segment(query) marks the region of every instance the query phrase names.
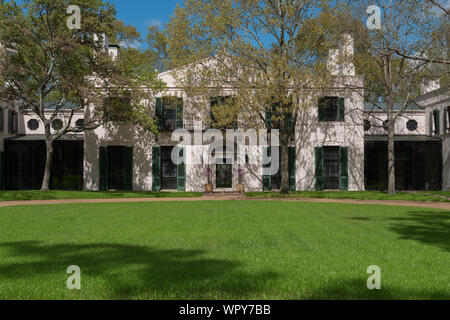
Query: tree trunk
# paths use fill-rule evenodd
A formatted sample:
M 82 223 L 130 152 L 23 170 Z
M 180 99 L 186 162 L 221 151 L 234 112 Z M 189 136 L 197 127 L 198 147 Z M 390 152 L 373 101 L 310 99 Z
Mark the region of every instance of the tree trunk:
M 281 172 L 281 183 L 280 192 L 281 194 L 285 194 L 289 193 L 290 189 L 289 182 L 289 170 L 288 165 L 289 149 L 289 138 L 287 134 L 285 133 L 280 133 L 280 160 L 281 164 L 280 168 Z
M 44 175 L 41 188 L 41 191 L 45 192 L 49 191 L 49 187 L 51 172 L 53 156 L 53 141 L 48 139 L 46 139 L 46 160 L 45 164 Z
M 391 123 L 389 124 L 388 137 L 388 194 L 393 195 L 396 193 L 395 169 L 395 151 L 394 130 L 394 125 L 391 119 Z

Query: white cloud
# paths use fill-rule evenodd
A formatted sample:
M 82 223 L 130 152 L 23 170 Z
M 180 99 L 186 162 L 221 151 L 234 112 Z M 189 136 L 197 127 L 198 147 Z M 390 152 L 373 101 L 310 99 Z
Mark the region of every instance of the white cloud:
M 154 26 L 161 27 L 162 23 L 163 22 L 159 19 L 157 19 L 153 18 L 153 19 L 146 20 L 145 23 L 148 26 Z
M 141 43 L 140 42 L 136 40 L 136 41 L 131 42 L 131 43 L 127 41 L 121 41 L 120 46 L 124 48 L 130 48 L 139 49 L 141 47 Z

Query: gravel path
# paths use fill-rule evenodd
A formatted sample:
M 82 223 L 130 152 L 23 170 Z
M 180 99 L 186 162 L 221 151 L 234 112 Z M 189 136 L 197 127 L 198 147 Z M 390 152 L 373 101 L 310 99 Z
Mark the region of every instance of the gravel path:
M 388 200 L 390 201 L 378 200 L 364 200 L 342 199 L 325 199 L 293 198 L 285 198 L 281 199 L 273 198 L 248 198 L 242 195 L 206 195 L 199 198 L 194 197 L 190 198 L 137 198 L 115 199 L 79 199 L 57 200 L 42 200 L 20 201 L 8 201 L 0 202 L 0 207 L 39 205 L 63 204 L 90 203 L 124 203 L 159 202 L 180 202 L 203 201 L 220 201 L 225 200 L 248 201 L 275 201 L 294 202 L 317 203 L 332 203 L 355 204 L 385 205 L 392 206 L 403 206 L 414 207 L 431 208 L 445 210 L 450 210 L 450 202 L 428 202 L 406 201 Z

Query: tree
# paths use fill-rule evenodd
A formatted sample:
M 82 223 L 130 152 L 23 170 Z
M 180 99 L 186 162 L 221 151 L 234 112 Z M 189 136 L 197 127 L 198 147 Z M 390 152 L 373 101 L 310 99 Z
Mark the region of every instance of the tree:
M 395 179 L 395 145 L 394 141 L 395 125 L 399 117 L 403 115 L 409 104 L 416 96 L 420 95 L 420 85 L 426 75 L 435 74 L 436 69 L 434 64 L 440 59 L 436 55 L 448 49 L 438 39 L 438 31 L 442 26 L 442 16 L 432 15 L 433 5 L 430 1 L 417 0 L 405 1 L 359 1 L 354 3 L 346 24 L 342 26 L 351 30 L 355 37 L 355 56 L 354 61 L 357 72 L 365 75 L 365 83 L 364 88 L 353 88 L 359 90 L 364 89 L 365 95 L 365 100 L 377 105 L 386 112 L 388 139 L 388 194 L 394 194 L 396 190 Z M 367 10 L 370 5 L 376 5 L 380 8 L 381 28 L 372 30 L 366 28 Z M 429 57 L 426 59 L 409 59 L 414 56 L 419 57 Z M 447 67 L 440 75 L 447 74 L 449 71 Z
M 116 120 L 138 124 L 145 129 L 157 131 L 145 103 L 145 99 L 149 93 L 143 87 L 149 87 L 156 91 L 163 86 L 157 79 L 148 55 L 132 48 L 124 48 L 119 57 L 115 58 L 109 55 L 105 43 L 105 35 L 109 34 L 120 41 L 128 40 L 135 41 L 139 36 L 133 27 L 125 26 L 115 18 L 115 9 L 103 0 L 25 0 L 21 2 L 0 0 L 0 43 L 12 49 L 13 54 L 3 55 L 0 59 L 0 78 L 3 82 L 0 99 L 26 113 L 35 114 L 42 122 L 45 129 L 46 159 L 41 191 L 49 190 L 53 150 L 53 143 L 68 133 L 78 133 L 97 128 L 113 116 Z M 75 113 L 87 110 L 93 108 L 92 116 L 81 126 L 71 123 Z M 80 10 L 80 25 L 75 27 L 67 22 L 76 11 L 67 10 L 72 5 L 76 5 Z M 52 130 L 52 121 L 57 118 L 64 118 L 63 127 Z M 114 102 L 104 106 L 105 97 Z
M 279 129 L 280 139 L 281 174 L 281 193 L 289 192 L 288 161 L 288 148 L 290 139 L 294 133 L 299 110 L 308 104 L 298 97 L 307 88 L 320 88 L 327 81 L 326 60 L 330 47 L 335 41 L 333 29 L 339 22 L 340 5 L 332 5 L 335 1 L 289 0 L 185 0 L 182 7 L 178 6 L 172 19 L 164 30 L 151 29 L 149 45 L 153 48 L 153 52 L 168 62 L 176 79 L 189 97 L 216 97 L 230 95 L 234 99 L 225 99 L 212 111 L 218 128 L 226 128 L 233 124 L 238 115 L 240 123 L 247 127 L 259 128 L 263 125 L 268 129 Z M 204 108 L 205 104 L 198 104 L 198 108 Z

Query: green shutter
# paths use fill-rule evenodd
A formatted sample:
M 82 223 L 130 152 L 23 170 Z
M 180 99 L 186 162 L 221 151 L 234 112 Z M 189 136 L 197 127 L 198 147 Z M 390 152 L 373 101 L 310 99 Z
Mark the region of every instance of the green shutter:
M 268 162 L 271 156 L 270 154 L 271 152 L 271 148 L 269 147 L 263 147 L 263 156 L 262 154 L 263 160 L 263 168 L 268 168 L 271 166 Z M 262 177 L 263 187 L 263 191 L 270 191 L 272 188 L 271 182 L 272 183 L 271 175 L 263 175 Z
M 152 150 L 152 190 L 155 191 L 160 191 L 161 189 L 161 149 L 158 145 L 158 147 L 153 147 Z
M 180 191 L 186 191 L 186 153 L 186 148 L 178 147 L 174 147 L 179 149 L 178 151 L 183 158 L 184 160 L 182 164 L 177 165 L 177 190 Z
M 163 121 L 162 116 L 163 118 L 163 103 L 162 98 L 156 98 L 155 109 L 155 115 L 158 126 L 158 129 L 161 130 L 162 128 Z
M 435 116 L 436 116 L 435 120 L 435 124 L 436 128 L 435 129 L 435 133 L 439 135 L 440 133 L 440 110 L 435 110 Z
M 442 133 L 446 134 L 447 133 L 448 125 L 448 112 L 447 108 L 444 108 L 444 132 Z
M 104 191 L 108 190 L 108 148 L 106 147 L 100 147 L 99 150 L 99 189 L 100 191 Z
M 129 191 L 133 190 L 133 147 L 125 147 L 124 150 L 124 189 Z
M 433 134 L 433 112 L 430 112 L 429 115 L 429 128 L 430 136 L 434 135 Z
M 286 125 L 288 129 L 289 130 L 290 130 L 293 124 L 293 113 L 291 112 L 286 115 Z
M 324 190 L 324 186 L 323 167 L 323 148 L 321 147 L 316 147 L 315 150 L 315 187 L 316 191 L 319 191 Z
M 176 128 L 179 129 L 183 129 L 183 98 L 177 98 L 176 115 Z
M 4 109 L 2 108 L 0 108 L 0 133 L 3 133 L 4 127 Z
M 290 190 L 292 191 L 296 191 L 296 148 L 294 147 L 289 147 L 289 180 Z
M 273 129 L 272 128 L 272 112 L 269 110 L 266 111 L 266 115 L 265 118 L 266 116 L 267 130 Z
M 326 103 L 326 99 L 324 98 L 319 98 L 318 105 L 318 121 L 325 121 L 325 117 Z
M 340 190 L 348 191 L 348 147 L 341 147 L 340 150 Z
M 8 132 L 9 134 L 13 134 L 13 122 L 12 111 L 8 109 Z
M 345 98 L 339 98 L 338 101 L 338 121 L 345 121 Z

